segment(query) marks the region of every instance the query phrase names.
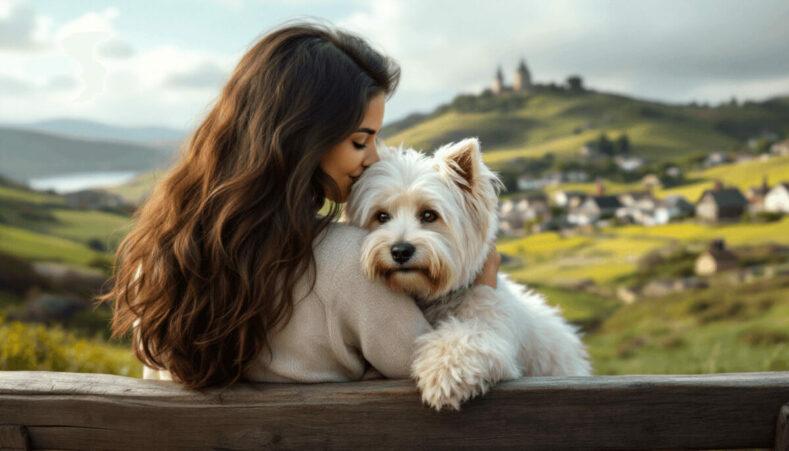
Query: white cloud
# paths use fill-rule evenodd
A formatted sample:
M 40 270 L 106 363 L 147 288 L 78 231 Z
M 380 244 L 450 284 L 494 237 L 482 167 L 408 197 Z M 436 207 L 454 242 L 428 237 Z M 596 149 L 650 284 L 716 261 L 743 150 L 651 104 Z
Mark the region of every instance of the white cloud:
M 172 74 L 165 80 L 164 85 L 167 87 L 193 89 L 211 89 L 215 90 L 219 89 L 228 77 L 228 72 L 215 63 L 205 61 L 196 66 L 182 72 Z
M 62 23 L 41 42 L 42 51 L 5 54 L 0 69 L 0 118 L 10 118 L 14 121 L 36 120 L 57 115 L 91 118 L 109 122 L 133 124 L 158 123 L 178 127 L 184 127 L 197 121 L 219 91 L 222 82 L 237 59 L 236 55 L 221 55 L 169 45 L 159 45 L 151 48 L 133 49 L 116 25 L 121 12 L 114 7 L 96 11 L 89 11 Z M 28 8 L 28 13 L 36 16 L 35 12 Z
M 766 86 L 782 88 L 782 75 L 789 74 L 789 59 L 781 57 L 789 40 L 789 4 L 777 1 L 760 3 L 757 9 L 750 3 L 697 1 L 693 2 L 638 1 L 634 2 L 500 0 L 496 2 L 438 0 L 432 2 L 380 0 L 362 4 L 362 9 L 347 16 L 338 24 L 360 34 L 402 64 L 402 79 L 399 91 L 387 107 L 388 119 L 416 110 L 427 110 L 461 92 L 476 92 L 489 85 L 496 68 L 500 63 L 509 82 L 519 59 L 525 57 L 535 81 L 545 83 L 552 81 L 561 83 L 571 74 L 580 74 L 591 88 L 672 101 L 691 101 L 694 96 L 711 95 L 711 100 L 769 92 Z M 765 85 L 763 79 L 779 80 Z
M 376 1 L 320 2 L 322 11 L 338 11 L 332 18 L 336 24 L 357 33 L 400 63 L 403 75 L 397 93 L 387 106 L 386 122 L 416 111 L 428 111 L 461 92 L 477 92 L 489 85 L 497 66 L 501 64 L 509 83 L 518 60 L 525 57 L 535 82 L 562 82 L 571 74 L 580 74 L 591 88 L 668 101 L 718 101 L 732 96 L 758 98 L 788 92 L 789 59 L 782 58 L 788 38 L 789 3 L 769 0 L 753 4 L 722 1 L 673 2 L 646 0 L 637 2 L 496 0 Z M 120 29 L 130 11 L 119 8 L 83 9 L 70 19 L 55 21 L 33 9 L 36 3 L 0 0 L 0 120 L 20 120 L 69 115 L 130 124 L 160 123 L 182 127 L 196 122 L 219 93 L 221 86 L 241 55 L 205 50 L 205 41 L 244 41 L 226 47 L 244 50 L 259 30 L 194 29 L 200 39 L 169 40 L 171 30 L 162 30 L 162 39 L 151 44 L 139 39 L 140 30 Z M 203 14 L 253 14 L 264 9 L 267 14 L 291 14 L 295 7 L 283 0 L 216 0 Z M 304 12 L 321 10 L 313 5 Z
M 0 0 L 0 50 L 30 51 L 40 49 L 45 47 L 49 38 L 52 20 L 37 14 L 26 2 L 11 0 Z

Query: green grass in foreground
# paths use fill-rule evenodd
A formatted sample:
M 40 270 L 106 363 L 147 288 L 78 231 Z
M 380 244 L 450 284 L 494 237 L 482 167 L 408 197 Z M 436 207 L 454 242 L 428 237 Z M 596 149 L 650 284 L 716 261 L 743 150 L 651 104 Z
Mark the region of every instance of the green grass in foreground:
M 590 332 L 596 328 L 621 305 L 619 301 L 586 292 L 547 286 L 529 285 L 529 287 L 542 294 L 549 304 L 559 308 L 563 317 L 574 324 L 580 327 L 583 331 Z
M 789 371 L 789 278 L 741 286 L 715 288 L 645 301 L 621 307 L 603 323 L 599 329 L 584 339 L 592 357 L 595 374 L 680 374 L 767 371 Z

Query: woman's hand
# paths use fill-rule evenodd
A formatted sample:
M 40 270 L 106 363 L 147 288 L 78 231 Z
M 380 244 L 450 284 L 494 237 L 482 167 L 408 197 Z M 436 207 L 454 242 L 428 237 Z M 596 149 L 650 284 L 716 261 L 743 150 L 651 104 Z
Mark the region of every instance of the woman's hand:
M 501 257 L 493 245 L 482 270 L 475 280 L 474 285 L 487 285 L 495 289 L 497 286 L 497 274 L 501 261 Z

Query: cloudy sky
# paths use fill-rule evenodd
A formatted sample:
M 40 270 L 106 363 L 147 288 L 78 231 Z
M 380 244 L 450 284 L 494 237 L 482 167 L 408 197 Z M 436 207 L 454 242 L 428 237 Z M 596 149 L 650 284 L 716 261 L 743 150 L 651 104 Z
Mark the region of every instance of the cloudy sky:
M 399 62 L 403 70 L 400 88 L 387 106 L 386 121 L 395 120 L 415 111 L 428 111 L 460 92 L 478 92 L 489 84 L 497 65 L 501 64 L 509 81 L 519 58 L 525 58 L 536 82 L 562 82 L 570 74 L 582 74 L 587 87 L 668 102 L 718 102 L 732 98 L 758 100 L 789 91 L 789 2 L 785 0 L 644 1 L 410 0 L 219 0 L 198 2 L 183 0 L 134 0 L 124 1 L 0 0 L 0 123 L 24 122 L 57 117 L 76 117 L 123 125 L 160 125 L 186 129 L 194 127 L 213 102 L 227 76 L 246 49 L 266 31 L 292 18 L 316 18 L 358 33 Z

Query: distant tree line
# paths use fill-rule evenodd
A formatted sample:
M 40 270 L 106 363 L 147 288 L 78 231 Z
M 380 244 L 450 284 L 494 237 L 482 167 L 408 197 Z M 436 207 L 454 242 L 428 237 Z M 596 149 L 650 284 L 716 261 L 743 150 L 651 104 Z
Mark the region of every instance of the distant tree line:
M 597 153 L 611 157 L 630 154 L 631 150 L 630 141 L 626 133 L 621 134 L 617 139 L 613 141 L 609 139 L 605 133 L 601 133 L 597 139 L 585 142 L 587 146 Z

